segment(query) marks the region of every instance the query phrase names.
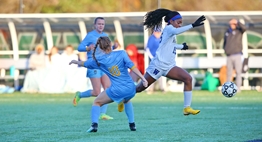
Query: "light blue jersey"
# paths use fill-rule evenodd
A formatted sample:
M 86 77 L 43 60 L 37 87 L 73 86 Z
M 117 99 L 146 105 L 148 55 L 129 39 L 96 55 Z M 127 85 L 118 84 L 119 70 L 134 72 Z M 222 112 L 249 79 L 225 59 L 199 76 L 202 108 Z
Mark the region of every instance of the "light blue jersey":
M 86 51 L 86 46 L 88 46 L 92 44 L 94 44 L 94 46 L 97 42 L 98 38 L 104 36 L 108 36 L 107 34 L 103 32 L 102 33 L 98 33 L 96 30 L 92 30 L 94 31 L 89 32 L 83 40 L 78 47 L 78 51 L 81 52 L 86 52 L 87 50 Z M 88 59 L 92 58 L 93 51 L 91 50 L 88 52 L 87 53 Z M 101 49 L 99 48 L 97 48 L 96 55 L 98 55 L 102 53 Z
M 83 40 L 78 47 L 78 51 L 81 52 L 87 52 L 87 53 L 88 60 L 92 58 L 93 50 L 88 51 L 88 53 L 86 49 L 86 46 L 91 46 L 89 45 L 94 44 L 94 46 L 97 42 L 98 38 L 104 36 L 108 36 L 107 34 L 103 32 L 102 33 L 98 33 L 96 30 L 92 30 L 94 31 L 89 32 Z M 92 70 L 92 69 L 88 70 L 87 69 L 87 74 L 86 76 L 90 78 L 100 78 L 104 75 L 106 75 L 103 72 L 97 69 Z M 98 56 L 103 53 L 100 48 L 97 48 L 96 55 L 97 56 Z
M 95 60 L 91 58 L 84 63 L 84 67 L 91 69 L 99 69 L 103 71 L 109 77 L 111 82 L 111 86 L 107 89 L 106 90 L 107 95 L 114 101 L 118 103 L 124 100 L 129 100 L 134 97 L 134 96 L 136 92 L 136 86 L 135 86 L 131 77 L 128 72 L 128 68 L 131 68 L 130 69 L 134 67 L 134 64 L 130 59 L 125 51 L 121 50 L 119 51 L 114 51 L 108 54 L 104 54 L 100 56 L 96 57 L 98 62 L 100 63 L 100 66 L 98 66 Z

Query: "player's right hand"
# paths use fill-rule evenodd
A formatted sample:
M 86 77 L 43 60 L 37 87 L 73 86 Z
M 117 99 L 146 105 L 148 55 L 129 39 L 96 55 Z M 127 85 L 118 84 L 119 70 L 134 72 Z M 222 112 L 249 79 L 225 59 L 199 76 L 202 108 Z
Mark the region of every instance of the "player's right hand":
M 148 81 L 145 79 L 143 79 L 142 82 L 144 87 L 147 87 L 148 85 Z
M 79 61 L 73 60 L 69 63 L 69 65 L 74 64 L 79 64 L 77 62 Z
M 89 49 L 94 50 L 95 46 L 96 45 L 92 44 L 88 46 L 91 48 Z
M 86 51 L 88 51 L 88 52 L 92 50 L 94 50 L 95 46 L 96 45 L 92 44 L 88 46 L 86 46 Z
M 183 43 L 183 48 L 180 50 L 187 50 L 188 49 L 188 45 L 185 43 Z

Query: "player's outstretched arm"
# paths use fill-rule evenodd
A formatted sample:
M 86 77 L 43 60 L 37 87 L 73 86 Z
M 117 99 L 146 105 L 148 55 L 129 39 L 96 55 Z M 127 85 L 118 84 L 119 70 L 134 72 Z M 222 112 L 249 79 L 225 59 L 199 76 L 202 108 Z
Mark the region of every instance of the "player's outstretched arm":
M 195 21 L 195 22 L 189 25 L 184 26 L 177 28 L 173 28 L 173 26 L 169 27 L 166 27 L 170 29 L 166 30 L 167 32 L 177 35 L 189 30 L 190 29 L 193 27 L 194 28 L 200 26 L 202 26 L 203 25 L 205 20 L 206 20 L 205 16 L 204 15 L 200 17 Z
M 140 72 L 136 67 L 133 67 L 131 70 L 138 76 L 141 78 L 142 82 L 144 87 L 147 87 L 148 86 L 148 82 Z
M 181 44 L 177 44 L 175 45 L 176 49 L 187 50 L 188 50 L 188 45 L 185 43 Z

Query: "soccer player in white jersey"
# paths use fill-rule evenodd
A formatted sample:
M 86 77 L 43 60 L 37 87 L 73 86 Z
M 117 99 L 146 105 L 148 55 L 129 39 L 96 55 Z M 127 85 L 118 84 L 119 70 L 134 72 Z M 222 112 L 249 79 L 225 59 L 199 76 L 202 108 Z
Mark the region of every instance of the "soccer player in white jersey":
M 156 56 L 152 60 L 149 65 L 144 76 L 148 82 L 148 86 L 149 86 L 162 76 L 168 77 L 168 78 L 181 81 L 184 83 L 184 107 L 183 111 L 184 115 L 194 114 L 193 115 L 199 114 L 200 110 L 195 110 L 191 108 L 192 94 L 192 78 L 187 71 L 177 66 L 175 61 L 176 55 L 176 50 L 178 49 L 187 51 L 188 47 L 186 43 L 180 44 L 176 43 L 176 35 L 180 34 L 193 28 L 200 26 L 204 24 L 203 22 L 206 18 L 203 16 L 199 17 L 193 24 L 185 25 L 187 26 L 182 26 L 182 16 L 176 11 L 171 11 L 167 9 L 158 9 L 148 12 L 145 16 L 145 20 L 143 24 L 148 28 L 154 29 L 155 28 L 162 28 L 162 18 L 165 17 L 164 19 L 167 25 L 163 30 L 162 34 L 160 38 L 160 42 L 159 47 L 156 52 Z M 140 92 L 148 88 L 143 86 L 141 81 L 136 88 L 136 92 Z

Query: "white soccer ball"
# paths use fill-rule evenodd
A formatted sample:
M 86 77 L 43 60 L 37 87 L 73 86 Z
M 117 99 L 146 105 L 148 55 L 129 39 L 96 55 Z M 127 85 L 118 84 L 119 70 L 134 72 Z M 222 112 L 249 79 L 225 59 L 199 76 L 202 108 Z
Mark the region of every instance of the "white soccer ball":
M 235 83 L 231 82 L 225 82 L 222 86 L 221 93 L 222 91 L 222 93 L 225 97 L 229 97 L 229 98 L 234 96 L 235 95 L 236 95 L 238 89 Z

